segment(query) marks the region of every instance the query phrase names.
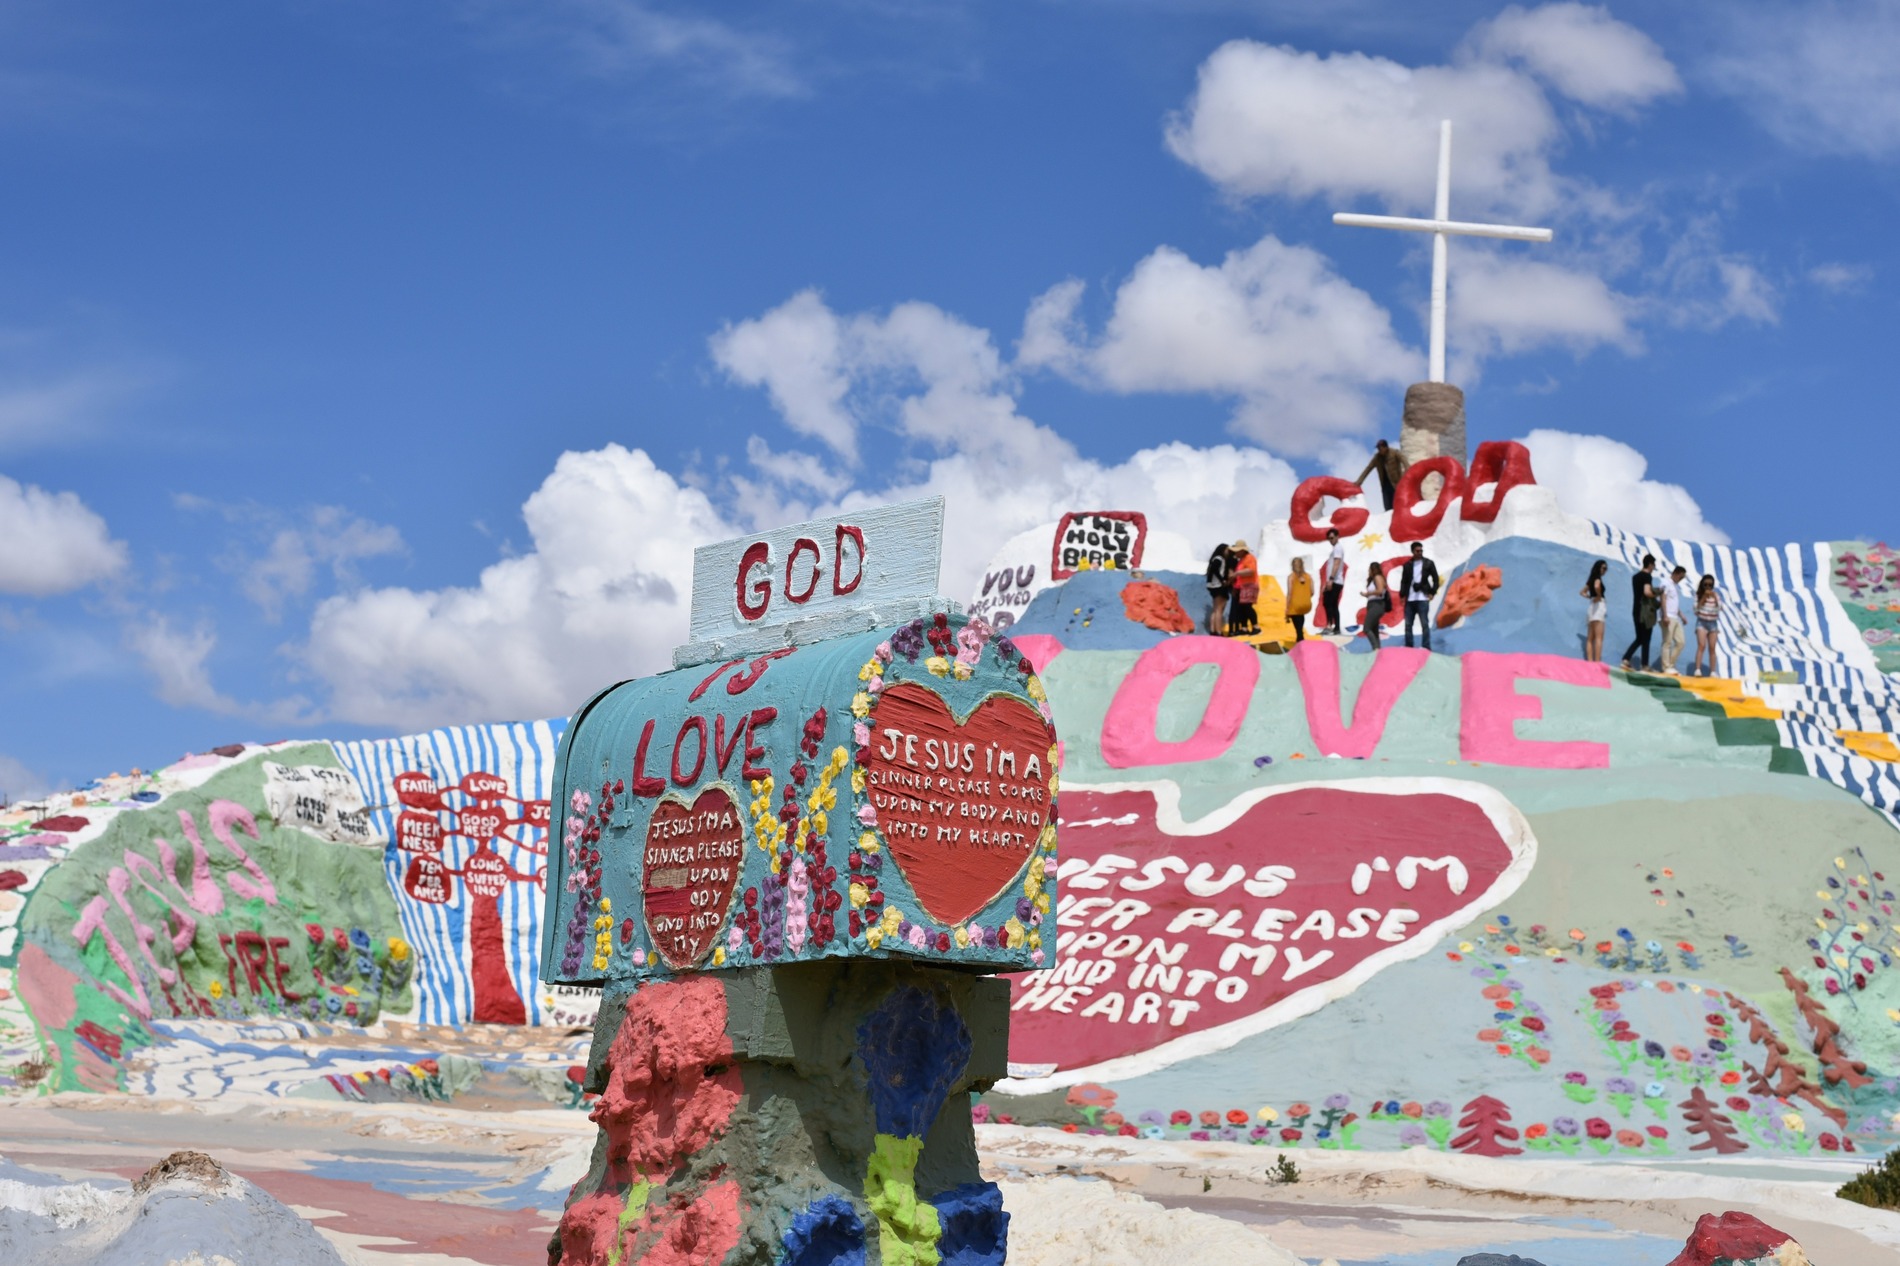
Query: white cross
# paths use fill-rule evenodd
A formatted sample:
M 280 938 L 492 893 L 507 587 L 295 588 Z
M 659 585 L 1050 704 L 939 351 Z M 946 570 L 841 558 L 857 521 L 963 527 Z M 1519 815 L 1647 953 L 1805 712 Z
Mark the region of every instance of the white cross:
M 1429 382 L 1445 382 L 1445 334 L 1447 275 L 1447 235 L 1478 236 L 1547 243 L 1553 239 L 1550 229 L 1459 222 L 1448 220 L 1451 140 L 1451 121 L 1441 121 L 1434 218 L 1423 219 L 1336 212 L 1332 220 L 1339 225 L 1428 232 L 1433 233 L 1433 262 L 1431 304 Z

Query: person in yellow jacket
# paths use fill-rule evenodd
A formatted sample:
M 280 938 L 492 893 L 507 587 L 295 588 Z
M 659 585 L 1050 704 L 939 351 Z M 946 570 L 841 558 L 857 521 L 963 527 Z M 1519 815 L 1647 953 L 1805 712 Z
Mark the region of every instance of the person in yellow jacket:
M 1312 577 L 1308 574 L 1304 557 L 1294 557 L 1291 564 L 1293 572 L 1287 577 L 1286 592 L 1286 615 L 1294 629 L 1296 643 L 1304 640 L 1304 624 L 1306 615 L 1313 609 L 1314 586 Z

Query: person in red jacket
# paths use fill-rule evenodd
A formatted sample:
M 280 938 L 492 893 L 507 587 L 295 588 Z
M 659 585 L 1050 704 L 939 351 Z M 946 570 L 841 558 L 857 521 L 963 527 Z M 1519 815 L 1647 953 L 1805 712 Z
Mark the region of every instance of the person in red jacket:
M 1232 580 L 1233 584 L 1228 633 L 1235 636 L 1247 636 L 1260 632 L 1255 604 L 1259 596 L 1258 571 L 1257 560 L 1248 549 L 1245 540 L 1238 540 L 1233 544 L 1231 556 L 1233 561 Z

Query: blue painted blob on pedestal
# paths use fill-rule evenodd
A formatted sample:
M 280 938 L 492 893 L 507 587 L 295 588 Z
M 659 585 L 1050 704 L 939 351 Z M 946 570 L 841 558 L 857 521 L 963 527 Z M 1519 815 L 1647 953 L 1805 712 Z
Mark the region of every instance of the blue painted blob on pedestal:
M 796 1216 L 782 1237 L 785 1252 L 779 1266 L 865 1266 L 864 1223 L 848 1201 L 838 1196 L 828 1196 L 814 1202 Z
M 942 1266 L 1003 1266 L 1006 1256 L 1009 1215 L 1004 1211 L 1000 1189 L 993 1183 L 979 1182 L 959 1185 L 930 1198 L 930 1202 L 938 1211 L 943 1231 L 938 1246 Z
M 859 1053 L 865 1065 L 878 1132 L 901 1137 L 923 1137 L 941 1110 L 950 1087 L 960 1078 L 973 1050 L 969 1031 L 955 1009 L 934 994 L 912 985 L 896 990 L 859 1028 Z

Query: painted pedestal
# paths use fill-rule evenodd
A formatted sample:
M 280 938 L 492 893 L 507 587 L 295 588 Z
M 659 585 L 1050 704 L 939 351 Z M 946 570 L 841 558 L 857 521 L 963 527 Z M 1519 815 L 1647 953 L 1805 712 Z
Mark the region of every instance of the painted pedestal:
M 968 1097 L 1004 1075 L 1009 986 L 994 978 L 902 962 L 836 960 L 709 974 L 608 995 L 600 1017 L 585 1086 L 600 1097 L 594 1116 L 601 1128 L 589 1173 L 575 1188 L 549 1259 L 564 1263 L 752 1263 L 797 1266 L 934 1263 L 974 1266 L 1004 1262 L 1007 1217 L 997 1188 L 979 1178 Z
M 984 625 L 937 613 L 902 626 L 623 683 L 586 705 L 564 735 L 553 793 L 563 841 L 550 860 L 542 975 L 552 983 L 601 984 L 605 995 L 585 1080 L 601 1131 L 591 1172 L 576 1188 L 550 1255 L 555 1263 L 967 1264 L 1003 1262 L 1006 1221 L 997 1191 L 978 1177 L 968 1099 L 1005 1074 L 1009 990 L 995 975 L 1052 965 L 1055 850 L 1056 734 L 1032 664 Z

